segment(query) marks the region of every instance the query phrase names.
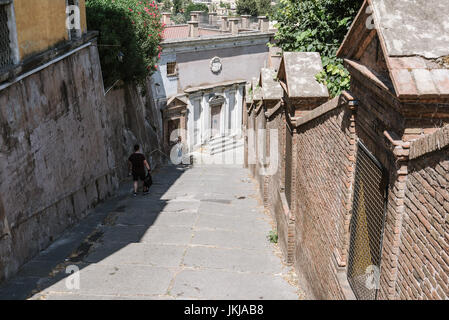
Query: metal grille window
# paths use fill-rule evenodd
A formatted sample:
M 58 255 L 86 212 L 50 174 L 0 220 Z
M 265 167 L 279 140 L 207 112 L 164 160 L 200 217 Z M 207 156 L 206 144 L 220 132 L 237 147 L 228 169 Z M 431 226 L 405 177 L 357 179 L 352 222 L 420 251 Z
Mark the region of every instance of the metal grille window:
M 292 175 L 292 140 L 293 136 L 288 124 L 286 124 L 286 143 L 285 148 L 286 152 L 285 157 L 285 195 L 289 206 L 291 209 L 291 203 Z
M 350 227 L 350 243 L 348 265 L 348 280 L 357 298 L 365 300 L 376 300 L 379 287 L 380 269 L 382 246 L 382 241 L 384 229 L 387 196 L 387 174 L 380 162 L 372 155 L 362 143 L 359 143 L 357 156 L 355 178 L 353 210 Z
M 3 4 L 0 0 L 0 70 L 13 64 L 14 64 L 14 61 L 11 48 L 10 32 L 8 24 L 8 16 L 9 4 Z
M 170 62 L 168 63 L 167 64 L 167 76 L 176 76 L 177 74 L 177 63 L 175 62 Z

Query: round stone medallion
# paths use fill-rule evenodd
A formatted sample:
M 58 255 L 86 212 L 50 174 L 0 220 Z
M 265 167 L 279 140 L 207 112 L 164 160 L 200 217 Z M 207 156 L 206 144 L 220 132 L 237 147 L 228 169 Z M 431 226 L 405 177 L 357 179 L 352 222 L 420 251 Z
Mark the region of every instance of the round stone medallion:
M 215 57 L 211 59 L 210 66 L 211 71 L 215 74 L 216 74 L 220 73 L 222 69 L 222 65 L 221 60 L 219 57 Z

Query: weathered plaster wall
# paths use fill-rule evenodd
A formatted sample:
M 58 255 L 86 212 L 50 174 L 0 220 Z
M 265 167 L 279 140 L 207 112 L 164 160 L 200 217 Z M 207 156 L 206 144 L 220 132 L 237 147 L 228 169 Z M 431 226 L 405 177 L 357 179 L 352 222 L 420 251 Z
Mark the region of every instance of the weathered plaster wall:
M 68 227 L 88 214 L 91 208 L 114 193 L 121 178 L 127 175 L 127 159 L 135 142 L 142 144 L 146 154 L 154 166 L 161 160 L 156 152 L 150 157 L 151 151 L 159 147 L 160 136 L 158 112 L 151 103 L 151 97 L 143 98 L 136 88 L 130 86 L 108 93 L 105 99 L 99 58 L 97 48 L 92 45 L 30 76 L 0 92 L 0 282 L 14 274 L 23 263 L 45 248 Z
M 249 80 L 254 77 L 258 77 L 260 72 L 260 68 L 264 66 L 268 56 L 268 47 L 264 43 L 263 45 L 226 48 L 221 48 L 214 50 L 210 50 L 198 52 L 177 53 L 176 58 L 179 70 L 179 89 L 184 90 L 189 87 L 195 87 L 216 84 L 228 81 L 241 80 Z M 215 57 L 220 57 L 222 65 L 222 71 L 218 74 L 214 74 L 210 68 L 210 60 Z
M 0 238 L 0 279 L 14 273 L 20 265 L 34 254 L 45 247 L 62 231 L 69 225 L 86 214 L 87 210 L 113 191 L 118 182 L 111 165 L 113 155 L 107 151 L 105 107 L 104 103 L 101 73 L 96 47 L 88 47 L 60 62 L 32 75 L 2 91 L 0 95 L 0 125 L 2 132 L 0 139 L 0 192 L 2 199 L 4 214 L 4 223 Z
M 150 95 L 142 96 L 139 89 L 132 85 L 126 85 L 122 87 L 107 93 L 106 97 L 106 111 L 108 122 L 108 129 L 111 137 L 108 142 L 109 150 L 114 156 L 114 166 L 119 178 L 121 179 L 127 176 L 128 171 L 127 160 L 129 156 L 133 151 L 132 149 L 135 143 L 140 144 L 151 166 L 156 166 L 165 160 L 157 149 L 162 150 L 163 135 L 162 128 L 162 118 L 158 108 L 154 105 Z M 147 90 L 151 89 L 147 83 Z
M 14 3 L 18 42 L 20 57 L 22 59 L 34 53 L 44 51 L 59 43 L 68 39 L 68 32 L 66 26 L 66 0 L 15 0 Z M 85 0 L 79 0 L 81 20 L 81 28 L 83 33 L 87 30 L 85 8 Z

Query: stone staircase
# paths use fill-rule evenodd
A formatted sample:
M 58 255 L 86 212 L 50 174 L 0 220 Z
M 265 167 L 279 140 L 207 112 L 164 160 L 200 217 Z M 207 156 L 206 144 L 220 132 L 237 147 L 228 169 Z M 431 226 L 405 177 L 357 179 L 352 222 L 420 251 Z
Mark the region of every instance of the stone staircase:
M 220 137 L 215 137 L 210 140 L 205 144 L 197 151 L 192 153 L 194 158 L 194 164 L 239 164 L 243 164 L 243 151 L 244 145 L 243 138 L 235 136 L 218 136 Z

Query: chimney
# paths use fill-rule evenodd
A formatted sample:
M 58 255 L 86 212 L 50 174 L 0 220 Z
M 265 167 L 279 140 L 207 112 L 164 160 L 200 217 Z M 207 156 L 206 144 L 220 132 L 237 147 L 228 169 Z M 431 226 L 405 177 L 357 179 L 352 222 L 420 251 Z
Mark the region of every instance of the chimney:
M 239 25 L 240 19 L 238 18 L 229 18 L 228 20 L 230 24 L 231 29 L 231 33 L 234 35 L 238 35 L 239 33 Z
M 229 31 L 228 22 L 228 17 L 226 16 L 222 16 L 222 23 L 221 30 L 225 32 L 228 32 Z
M 203 11 L 191 11 L 190 16 L 191 14 L 191 21 L 195 21 L 199 22 L 199 18 L 201 14 L 202 16 Z
M 199 24 L 198 21 L 190 21 L 188 22 L 189 26 L 189 36 L 190 38 L 199 37 L 199 32 L 198 28 Z
M 163 12 L 162 15 L 162 22 L 166 24 L 167 25 L 171 25 L 171 13 L 169 12 Z
M 215 12 L 210 12 L 209 15 L 209 24 L 211 25 L 215 25 L 217 22 L 217 13 Z
M 259 25 L 259 31 L 264 32 L 268 32 L 269 30 L 269 20 L 267 16 L 260 16 L 258 17 Z
M 191 19 L 190 21 L 198 22 L 198 14 L 193 11 L 190 13 Z
M 250 21 L 251 15 L 243 15 L 241 16 L 242 20 L 242 28 L 245 29 L 249 29 L 250 25 Z

